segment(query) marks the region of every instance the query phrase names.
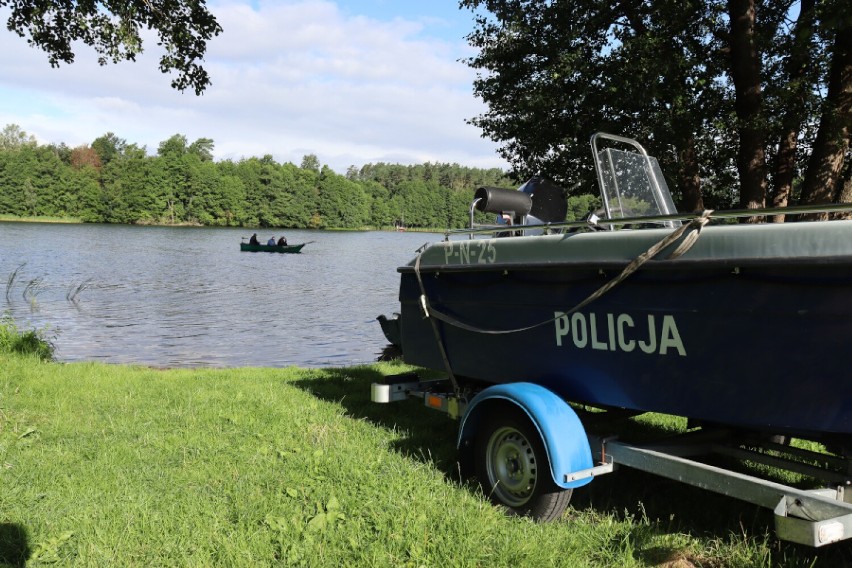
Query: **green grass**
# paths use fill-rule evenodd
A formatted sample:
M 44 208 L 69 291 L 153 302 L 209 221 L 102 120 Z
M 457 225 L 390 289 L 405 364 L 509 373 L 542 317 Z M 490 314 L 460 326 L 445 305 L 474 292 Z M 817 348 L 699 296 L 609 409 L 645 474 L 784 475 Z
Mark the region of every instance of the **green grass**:
M 454 446 L 457 423 L 412 401 L 387 405 L 369 403 L 370 382 L 408 369 L 394 362 L 355 368 L 312 370 L 296 369 L 156 370 L 142 367 L 50 363 L 35 357 L 0 352 L 0 564 L 8 566 L 72 565 L 77 566 L 629 566 L 839 566 L 852 559 L 848 544 L 816 550 L 778 542 L 771 533 L 771 513 L 685 486 L 625 469 L 576 492 L 572 507 L 561 521 L 545 525 L 510 517 L 488 503 L 472 482 L 458 482 Z
M 75 217 L 63 217 L 41 216 L 20 216 L 8 214 L 0 214 L 0 221 L 9 222 L 28 222 L 51 223 L 66 223 L 73 224 L 82 223 L 82 219 Z
M 54 347 L 47 337 L 45 330 L 20 330 L 10 315 L 5 314 L 0 317 L 0 353 L 14 353 L 31 356 L 47 361 L 53 359 Z

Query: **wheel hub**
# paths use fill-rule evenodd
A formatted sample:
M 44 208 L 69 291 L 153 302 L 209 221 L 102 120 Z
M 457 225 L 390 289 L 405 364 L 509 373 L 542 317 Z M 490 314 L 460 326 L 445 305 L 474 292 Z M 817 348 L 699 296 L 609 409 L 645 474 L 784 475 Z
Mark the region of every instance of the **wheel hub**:
M 502 502 L 514 507 L 522 506 L 529 500 L 535 489 L 537 477 L 537 466 L 535 456 L 528 440 L 519 432 L 513 428 L 507 427 L 497 430 L 489 441 L 487 471 L 493 489 Z

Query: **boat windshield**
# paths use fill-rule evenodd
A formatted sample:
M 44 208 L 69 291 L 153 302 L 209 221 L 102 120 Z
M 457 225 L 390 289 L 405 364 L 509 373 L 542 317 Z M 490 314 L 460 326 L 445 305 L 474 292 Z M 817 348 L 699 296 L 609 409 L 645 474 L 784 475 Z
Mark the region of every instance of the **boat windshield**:
M 657 160 L 645 152 L 644 148 L 634 140 L 597 132 L 592 138 L 592 146 L 600 191 L 607 218 L 612 219 L 644 217 L 656 217 L 677 213 L 670 193 Z M 598 150 L 598 141 L 604 139 L 632 146 L 635 150 L 626 151 L 618 148 L 608 147 Z M 656 221 L 656 224 L 671 227 L 680 225 L 680 221 Z

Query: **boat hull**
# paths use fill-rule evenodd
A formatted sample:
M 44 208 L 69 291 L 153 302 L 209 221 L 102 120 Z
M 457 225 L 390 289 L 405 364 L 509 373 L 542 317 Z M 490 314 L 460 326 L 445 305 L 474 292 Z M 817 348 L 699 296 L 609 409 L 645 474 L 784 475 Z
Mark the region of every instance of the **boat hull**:
M 595 405 L 665 413 L 744 428 L 814 437 L 826 436 L 852 440 L 852 408 L 846 351 L 852 332 L 852 222 L 706 228 L 692 249 L 677 260 L 651 260 L 620 284 L 576 312 L 571 310 L 613 278 L 634 258 L 667 233 L 662 230 L 608 232 L 440 243 L 424 251 L 417 271 L 414 262 L 400 269 L 401 341 L 406 363 L 443 370 L 445 366 L 431 321 L 423 318 L 420 297 L 424 292 L 431 308 L 452 322 L 436 321 L 441 343 L 454 375 L 491 383 L 527 381 L 543 385 L 568 400 Z
M 254 244 L 240 243 L 240 250 L 244 252 L 263 252 L 286 253 L 300 253 L 301 249 L 305 246 L 305 243 L 301 244 L 280 246 L 276 245 L 265 245 L 261 244 L 255 245 Z

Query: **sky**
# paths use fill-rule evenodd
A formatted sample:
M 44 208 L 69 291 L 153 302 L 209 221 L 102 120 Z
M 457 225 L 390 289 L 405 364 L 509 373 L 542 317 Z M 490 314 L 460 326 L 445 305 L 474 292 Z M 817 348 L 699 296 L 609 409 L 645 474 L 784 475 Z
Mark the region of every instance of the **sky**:
M 158 71 L 159 49 L 154 35 L 143 35 L 145 52 L 134 61 L 98 66 L 93 49 L 79 44 L 74 63 L 51 69 L 45 54 L 3 27 L 0 33 L 0 127 L 15 123 L 42 144 L 54 143 L 77 147 L 110 132 L 155 154 L 159 143 L 176 134 L 185 135 L 190 143 L 201 137 L 214 140 L 214 160 L 272 156 L 276 161 L 300 164 L 303 156 L 311 154 L 339 173 L 369 163 L 455 163 L 471 167 L 509 169 L 496 152 L 496 144 L 483 138 L 479 129 L 464 122 L 486 111 L 484 104 L 472 94 L 475 71 L 458 60 L 475 54 L 463 38 L 473 29 L 473 13 L 458 8 L 458 0 L 208 0 L 208 5 L 225 31 L 210 42 L 204 63 L 213 83 L 200 98 L 191 90 L 181 93 L 170 87 L 173 76 Z M 0 22 L 8 20 L 8 9 L 0 9 Z

